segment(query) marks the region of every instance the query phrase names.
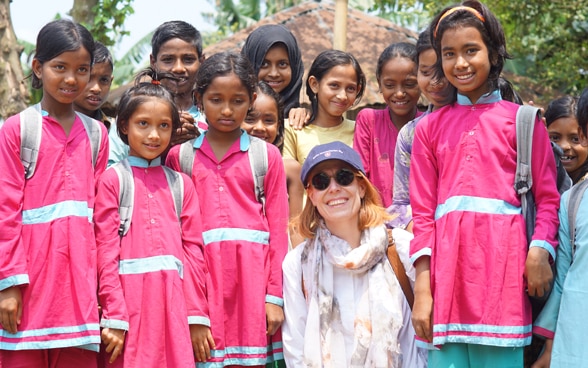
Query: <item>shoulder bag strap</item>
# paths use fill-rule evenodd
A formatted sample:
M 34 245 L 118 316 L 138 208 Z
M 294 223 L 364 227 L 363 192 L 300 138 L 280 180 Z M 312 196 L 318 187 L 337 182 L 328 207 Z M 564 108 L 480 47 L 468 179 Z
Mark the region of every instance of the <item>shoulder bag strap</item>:
M 414 302 L 414 294 L 404 267 L 399 257 L 398 253 L 396 249 L 395 242 L 390 229 L 387 229 L 388 236 L 388 240 L 387 257 L 398 280 L 411 310 L 412 310 Z

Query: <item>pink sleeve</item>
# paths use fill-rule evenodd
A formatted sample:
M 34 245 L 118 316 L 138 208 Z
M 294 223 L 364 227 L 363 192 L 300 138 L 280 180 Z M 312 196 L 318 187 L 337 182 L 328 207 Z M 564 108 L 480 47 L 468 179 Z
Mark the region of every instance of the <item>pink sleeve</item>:
M 425 129 L 426 124 L 420 124 L 416 126 L 411 159 L 410 182 L 410 202 L 412 207 L 414 239 L 410 242 L 410 257 L 413 262 L 421 256 L 426 255 L 430 256 L 435 242 L 436 235 L 435 212 L 437 207 L 438 183 L 438 169 L 436 159 Z
M 287 252 L 288 248 L 288 238 L 287 227 L 289 215 L 285 170 L 282 159 L 278 150 L 275 146 L 268 145 L 268 172 L 265 178 L 264 183 L 266 202 L 265 210 L 270 232 L 269 249 L 270 262 L 267 289 L 266 301 L 278 305 L 283 306 L 282 288 L 282 263 Z
M 558 243 L 557 236 L 559 225 L 558 212 L 560 201 L 560 196 L 557 189 L 556 178 L 556 168 L 552 149 L 547 130 L 543 122 L 537 119 L 535 126 L 533 140 L 532 172 L 533 180 L 532 190 L 535 200 L 537 208 L 535 230 L 530 247 L 537 246 L 548 250 L 554 260 Z
M 0 291 L 16 285 L 29 284 L 27 255 L 21 240 L 23 203 L 25 182 L 23 165 L 20 160 L 20 131 L 19 116 L 15 115 L 6 120 L 0 132 L 0 252 Z
M 120 238 L 118 231 L 120 220 L 118 212 L 119 183 L 117 173 L 112 168 L 104 172 L 99 180 L 97 192 L 94 216 L 94 224 L 96 236 L 99 291 L 99 301 L 103 311 L 101 323 L 101 327 L 115 328 L 127 330 L 129 318 L 119 274 L 120 244 Z
M 207 292 L 206 288 L 208 272 L 203 253 L 202 223 L 201 216 L 201 211 L 197 194 L 194 185 L 188 175 L 182 174 L 182 178 L 184 181 L 184 199 L 181 216 L 182 230 L 182 237 L 185 261 L 184 274 L 184 292 L 188 314 L 188 320 L 189 324 L 199 324 L 210 326 L 210 322 L 208 310 Z
M 353 143 L 353 147 L 360 155 L 367 177 L 371 178 L 371 149 L 372 137 L 375 121 L 374 110 L 370 109 L 362 109 L 356 117 L 355 125 L 355 129 Z

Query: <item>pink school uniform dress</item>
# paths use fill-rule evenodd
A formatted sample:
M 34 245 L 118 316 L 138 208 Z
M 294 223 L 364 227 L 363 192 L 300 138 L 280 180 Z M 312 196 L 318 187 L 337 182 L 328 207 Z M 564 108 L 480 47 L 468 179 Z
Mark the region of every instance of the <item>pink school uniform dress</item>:
M 103 312 L 100 326 L 128 330 L 122 355 L 108 367 L 162 367 L 193 368 L 195 364 L 189 330 L 189 323 L 210 325 L 206 295 L 206 268 L 202 252 L 202 241 L 200 207 L 193 183 L 183 174 L 184 192 L 180 226 L 174 205 L 174 201 L 163 169 L 158 158 L 149 163 L 144 159 L 128 156 L 133 174 L 135 192 L 131 225 L 127 234 L 121 238 L 118 233 L 120 218 L 118 211 L 120 187 L 118 177 L 114 169 L 108 169 L 102 176 L 98 185 L 95 216 L 98 253 L 99 297 Z
M 416 127 L 411 163 L 410 180 L 410 201 L 412 205 L 415 237 L 411 243 L 411 257 L 413 261 L 424 255 L 431 255 L 431 288 L 434 300 L 433 323 L 433 344 L 437 346 L 447 343 L 465 343 L 507 347 L 522 347 L 531 342 L 531 310 L 524 277 L 525 263 L 528 250 L 520 199 L 514 189 L 514 179 L 516 164 L 516 140 L 515 117 L 518 105 L 502 100 L 496 91 L 483 97 L 474 105 L 465 96 L 459 95 L 457 102 L 423 118 Z M 554 259 L 557 240 L 559 195 L 556 187 L 554 159 L 547 132 L 543 124 L 538 120 L 534 128 L 532 167 L 533 183 L 532 191 L 537 202 L 537 222 L 531 245 L 546 248 Z
M 221 367 L 229 365 L 246 366 L 259 366 L 283 358 L 280 330 L 270 340 L 265 332 L 266 325 L 265 302 L 283 306 L 281 265 L 287 251 L 288 243 L 287 227 L 288 207 L 285 171 L 279 150 L 273 145 L 267 145 L 268 170 L 264 180 L 266 203 L 264 216 L 261 203 L 255 198 L 254 182 L 249 160 L 250 137 L 243 131 L 240 138 L 232 146 L 221 160 L 217 160 L 204 132 L 192 143 L 196 149 L 192 177 L 199 197 L 202 210 L 204 253 L 209 271 L 209 305 L 212 334 L 217 348 L 211 352 L 212 358 L 206 363 L 197 365 L 205 367 Z M 171 149 L 165 161 L 169 167 L 179 170 L 179 145 Z
M 399 131 L 391 120 L 389 106 L 384 109 L 380 110 L 366 108 L 360 111 L 356 119 L 353 148 L 360 154 L 367 176 L 377 189 L 381 197 L 384 207 L 389 207 L 392 203 L 394 168 L 394 156 L 397 138 Z M 423 112 L 417 111 L 416 117 L 420 116 Z
M 93 211 L 95 199 L 95 183 L 106 167 L 108 156 L 108 142 L 106 128 L 102 126 L 102 138 L 95 168 L 93 167 L 90 140 L 81 120 L 77 115 L 68 136 L 57 121 L 43 112 L 42 130 L 39 156 L 35 172 L 29 180 L 25 180 L 24 169 L 20 159 L 20 115 L 10 117 L 0 130 L 0 250 L 0 290 L 16 285 L 21 285 L 23 306 L 22 321 L 15 335 L 0 329 L 0 350 L 35 350 L 76 347 L 98 351 L 100 342 L 96 288 L 96 250 L 93 223 Z

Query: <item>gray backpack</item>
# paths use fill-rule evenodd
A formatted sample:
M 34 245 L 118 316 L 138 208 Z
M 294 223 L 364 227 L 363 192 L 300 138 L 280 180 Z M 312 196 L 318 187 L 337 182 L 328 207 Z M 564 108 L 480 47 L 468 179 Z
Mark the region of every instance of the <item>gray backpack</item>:
M 531 166 L 532 158 L 532 143 L 534 127 L 537 114 L 540 114 L 540 110 L 536 107 L 528 105 L 519 106 L 516 117 L 517 157 L 517 162 L 514 188 L 521 197 L 521 201 L 522 213 L 526 223 L 526 230 L 528 243 L 530 243 L 535 230 L 536 214 L 536 210 L 535 201 L 531 191 L 533 182 Z M 572 187 L 572 181 L 561 162 L 563 151 L 560 147 L 552 142 L 551 144 L 556 166 L 557 176 L 557 187 L 560 194 Z
M 266 199 L 264 189 L 264 179 L 267 173 L 268 167 L 267 143 L 259 138 L 250 136 L 250 140 L 249 159 L 255 185 L 255 193 L 257 201 L 261 203 L 264 215 L 265 215 L 265 209 Z M 184 143 L 180 146 L 179 159 L 180 170 L 192 178 L 192 172 L 196 150 L 193 145 L 194 139 Z
M 588 180 L 584 180 L 579 183 L 573 186 L 570 192 L 568 200 L 568 215 L 569 231 L 571 246 L 571 255 L 572 263 L 574 258 L 576 249 L 575 239 L 576 229 L 576 224 L 575 219 L 584 193 L 588 187 Z
M 120 223 L 118 233 L 121 238 L 127 234 L 130 228 L 134 202 L 134 180 L 131 167 L 127 158 L 111 166 L 118 175 L 120 187 L 119 194 L 119 206 L 118 210 L 120 218 Z M 164 170 L 171 193 L 173 198 L 175 211 L 178 219 L 178 223 L 181 224 L 181 214 L 184 196 L 184 183 L 179 173 L 167 167 L 161 166 Z
M 40 102 L 23 110 L 20 114 L 20 130 L 21 138 L 20 155 L 21 161 L 25 170 L 25 178 L 30 179 L 33 175 L 36 167 L 41 140 L 42 130 L 42 116 Z M 92 153 L 92 163 L 95 168 L 97 159 L 100 148 L 102 133 L 99 122 L 83 114 L 75 112 L 80 118 L 89 137 Z

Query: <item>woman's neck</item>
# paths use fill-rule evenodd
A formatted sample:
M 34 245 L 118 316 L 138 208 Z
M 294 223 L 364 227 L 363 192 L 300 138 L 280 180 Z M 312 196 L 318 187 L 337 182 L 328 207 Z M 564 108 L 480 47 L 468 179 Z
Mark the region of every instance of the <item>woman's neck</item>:
M 327 223 L 326 226 L 330 233 L 345 241 L 349 244 L 351 248 L 356 248 L 360 245 L 361 237 L 361 232 L 357 225 L 357 220 L 346 222 Z

